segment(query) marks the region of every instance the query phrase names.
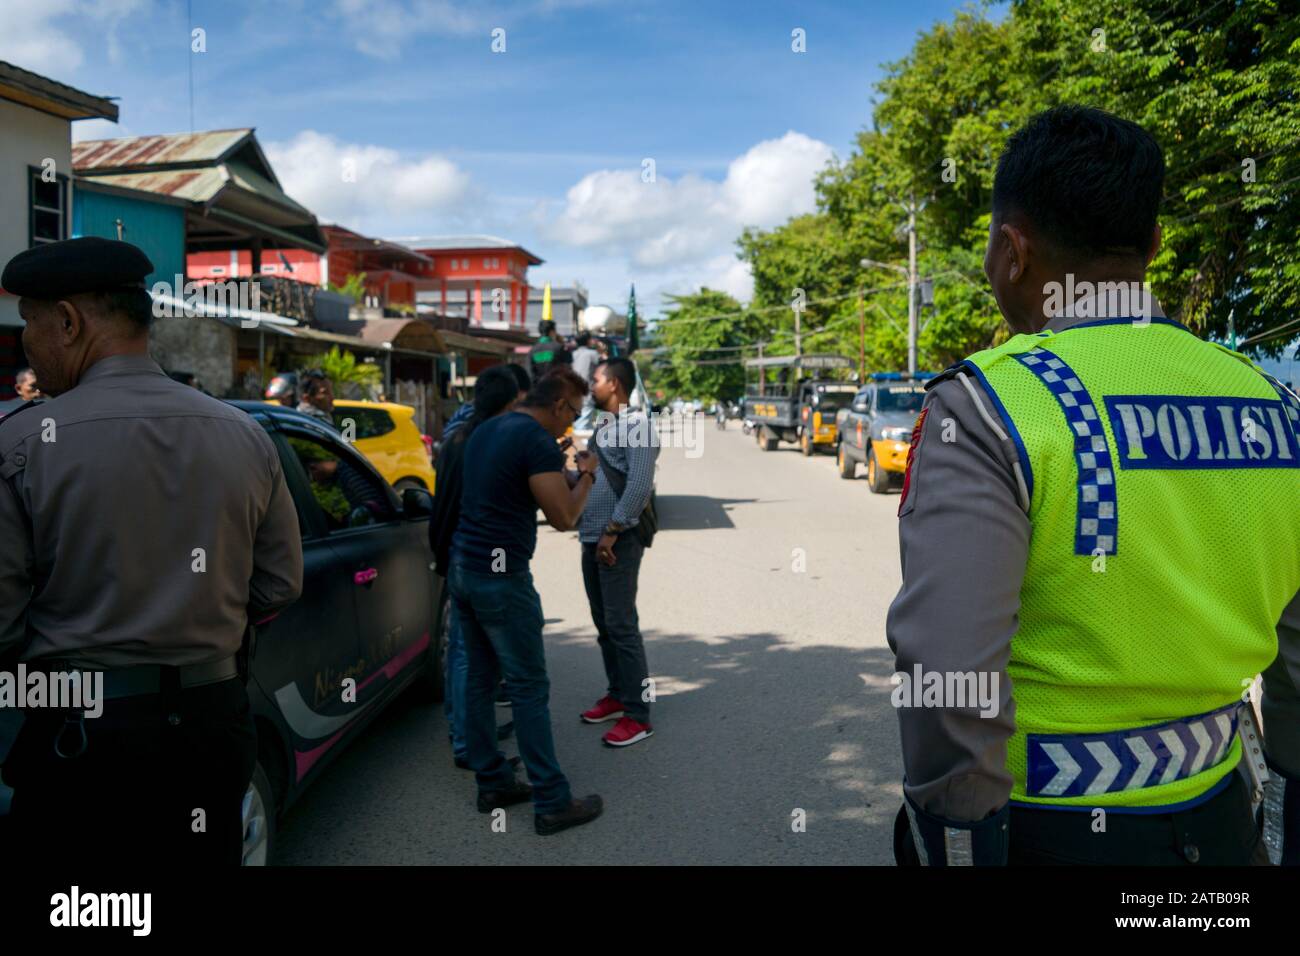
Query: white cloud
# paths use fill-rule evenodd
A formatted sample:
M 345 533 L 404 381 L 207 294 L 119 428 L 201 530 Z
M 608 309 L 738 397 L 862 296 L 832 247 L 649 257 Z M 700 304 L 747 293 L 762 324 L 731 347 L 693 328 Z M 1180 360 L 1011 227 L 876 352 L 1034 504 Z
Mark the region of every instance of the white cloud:
M 568 190 L 562 208 L 555 214 L 543 206 L 534 213 L 540 231 L 547 240 L 624 257 L 634 268 L 656 274 L 671 292 L 705 284 L 748 300 L 753 288 L 748 265 L 734 259 L 734 241 L 745 226 L 771 228 L 815 208 L 814 176 L 832 158 L 831 146 L 792 130 L 780 138 L 760 142 L 730 163 L 721 182 L 688 173 L 675 180 L 657 174 L 654 182 L 643 182 L 641 170 L 602 170 L 588 174 Z
M 607 0 L 518 0 L 488 4 L 478 0 L 473 4 L 453 2 L 449 0 L 334 0 L 332 14 L 341 19 L 360 52 L 382 59 L 391 60 L 399 58 L 404 43 L 418 36 L 465 36 L 481 34 L 484 51 L 488 50 L 493 28 L 507 29 L 507 51 L 510 25 L 529 17 L 545 16 L 604 4 Z
M 114 30 L 117 22 L 134 12 L 148 6 L 147 0 L 42 0 L 38 4 L 27 0 L 0 0 L 0 59 L 63 82 L 82 64 L 85 57 L 77 33 L 92 34 L 98 42 L 103 42 L 106 35 L 111 46 L 116 40 Z M 71 31 L 67 27 L 74 25 L 82 29 Z
M 384 223 L 395 225 L 411 222 L 411 217 L 420 217 L 427 228 L 429 214 L 457 213 L 473 193 L 469 175 L 448 159 L 432 154 L 409 158 L 388 147 L 346 143 L 313 130 L 304 130 L 286 143 L 267 143 L 264 149 L 286 192 L 325 221 L 363 230 Z
M 425 34 L 446 35 L 465 35 L 482 29 L 487 43 L 487 31 L 481 18 L 446 0 L 336 0 L 333 12 L 343 20 L 350 36 L 354 38 L 358 51 L 382 59 L 396 59 L 400 54 L 402 43 L 412 37 Z

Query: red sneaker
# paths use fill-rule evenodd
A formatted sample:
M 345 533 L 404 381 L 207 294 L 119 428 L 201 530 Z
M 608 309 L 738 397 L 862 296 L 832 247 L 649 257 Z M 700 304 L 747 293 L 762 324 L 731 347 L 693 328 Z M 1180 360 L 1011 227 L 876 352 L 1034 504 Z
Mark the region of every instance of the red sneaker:
M 583 721 L 592 724 L 619 719 L 624 716 L 623 704 L 611 696 L 605 695 L 593 707 L 580 715 Z
M 647 723 L 641 723 L 631 718 L 622 717 L 617 723 L 613 729 L 603 735 L 602 740 L 609 746 L 621 747 L 631 745 L 653 735 L 653 728 Z

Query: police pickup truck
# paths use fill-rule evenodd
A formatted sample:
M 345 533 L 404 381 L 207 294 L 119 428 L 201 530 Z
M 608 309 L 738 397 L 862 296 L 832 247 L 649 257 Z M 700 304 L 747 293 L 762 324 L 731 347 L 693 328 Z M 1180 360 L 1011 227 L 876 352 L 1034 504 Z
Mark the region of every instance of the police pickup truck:
M 798 444 L 804 455 L 811 456 L 819 446 L 832 447 L 836 441 L 835 416 L 841 405 L 847 402 L 857 390 L 857 384 L 830 379 L 833 370 L 852 368 L 853 362 L 839 355 L 813 354 L 800 356 L 772 356 L 745 361 L 747 382 L 742 415 L 755 433 L 759 448 L 765 451 L 775 450 L 781 440 Z
M 869 490 L 874 493 L 884 493 L 892 484 L 899 483 L 905 470 L 913 427 L 924 400 L 924 381 L 933 375 L 923 373 L 912 378 L 899 373 L 876 373 L 856 394 L 849 405 L 838 412 L 836 418 L 836 447 L 838 472 L 843 479 L 855 478 L 859 462 L 866 466 Z

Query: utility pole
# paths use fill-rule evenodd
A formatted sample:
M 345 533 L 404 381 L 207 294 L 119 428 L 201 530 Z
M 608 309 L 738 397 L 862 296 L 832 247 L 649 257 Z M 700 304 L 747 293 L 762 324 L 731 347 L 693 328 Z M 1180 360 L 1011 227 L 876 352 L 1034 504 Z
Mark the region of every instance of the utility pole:
M 759 368 L 759 394 L 763 395 L 765 391 L 765 368 L 761 363 L 765 341 L 759 341 L 757 346 L 758 350 Z
M 860 382 L 864 381 L 865 369 L 865 324 L 864 303 L 863 296 L 860 289 L 857 304 L 858 308 L 859 328 L 859 337 L 860 351 L 858 377 Z
M 909 254 L 908 277 L 908 369 L 909 377 L 914 377 L 917 369 L 917 304 L 916 300 L 917 282 L 916 206 L 914 195 L 909 196 L 908 213 L 908 236 Z
M 801 318 L 802 308 L 800 303 L 796 303 L 794 309 L 794 341 L 796 357 L 802 357 L 801 338 Z

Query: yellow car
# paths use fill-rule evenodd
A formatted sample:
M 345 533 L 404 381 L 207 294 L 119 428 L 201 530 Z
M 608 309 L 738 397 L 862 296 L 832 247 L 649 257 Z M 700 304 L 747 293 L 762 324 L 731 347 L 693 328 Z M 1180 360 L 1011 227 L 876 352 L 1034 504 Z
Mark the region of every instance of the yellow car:
M 344 400 L 335 400 L 333 414 L 336 426 L 347 440 L 370 461 L 384 478 L 400 492 L 407 487 L 424 488 L 433 494 L 435 486 L 435 474 L 431 462 L 431 441 L 419 431 L 414 421 L 414 408 L 402 404 Z

